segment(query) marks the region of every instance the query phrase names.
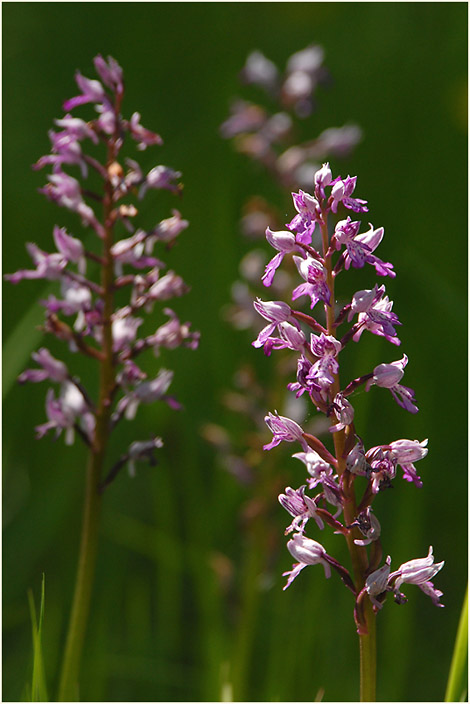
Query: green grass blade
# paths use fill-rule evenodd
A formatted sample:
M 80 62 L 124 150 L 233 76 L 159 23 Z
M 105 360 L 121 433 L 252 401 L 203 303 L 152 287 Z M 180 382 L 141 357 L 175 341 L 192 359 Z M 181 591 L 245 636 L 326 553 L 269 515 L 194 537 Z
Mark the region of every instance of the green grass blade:
M 447 702 L 465 701 L 467 686 L 466 671 L 466 667 L 468 647 L 468 585 L 464 600 L 458 627 L 455 645 L 446 689 L 445 700 Z
M 43 573 L 41 591 L 41 598 L 39 616 L 39 624 L 37 620 L 35 604 L 33 595 L 31 590 L 28 591 L 28 597 L 32 626 L 33 650 L 33 667 L 31 689 L 31 701 L 41 701 L 39 702 L 49 701 L 46 685 L 41 639 L 44 616 L 45 588 L 45 577 Z
M 10 334 L 5 342 L 3 350 L 3 374 L 2 397 L 4 399 L 12 387 L 17 377 L 23 370 L 27 364 L 32 350 L 40 341 L 45 333 L 37 327 L 42 323 L 44 315 L 42 310 L 36 300 L 27 311 Z

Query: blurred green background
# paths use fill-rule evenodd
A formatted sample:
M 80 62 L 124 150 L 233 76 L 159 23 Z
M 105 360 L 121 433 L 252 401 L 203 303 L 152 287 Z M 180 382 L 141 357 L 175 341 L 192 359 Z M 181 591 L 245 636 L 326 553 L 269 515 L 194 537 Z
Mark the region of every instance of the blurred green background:
M 237 668 L 245 700 L 311 701 L 324 689 L 324 701 L 354 701 L 358 695 L 358 655 L 351 600 L 337 578 L 326 582 L 320 568 L 308 569 L 285 594 L 281 575 L 292 563 L 282 534 L 288 518 L 274 499 L 269 518 L 270 562 L 252 558 L 263 541 L 263 522 L 246 519 L 251 493 L 220 467 L 213 450 L 200 436 L 204 423 L 217 421 L 231 429 L 234 417 L 221 407 L 221 397 L 240 361 L 250 362 L 264 375 L 270 362 L 250 346 L 251 335 L 232 330 L 220 316 L 248 245 L 239 234 L 238 221 L 244 201 L 254 192 L 276 199 L 290 220 L 289 198 L 278 194 L 265 175 L 218 136 L 218 127 L 227 115 L 230 98 L 239 93 L 237 75 L 250 51 L 258 48 L 282 68 L 289 55 L 313 42 L 323 45 L 334 85 L 318 94 L 318 111 L 304 123 L 305 137 L 349 121 L 361 125 L 365 138 L 345 164 L 333 163 L 334 172 L 359 174 L 358 196 L 369 200 L 371 222 L 385 227 L 386 237 L 378 255 L 394 263 L 398 276 L 386 285 L 403 325 L 400 336 L 409 361 L 404 383 L 415 389 L 421 413 L 414 417 L 399 409 L 385 392 L 362 395 L 356 426 L 369 446 L 400 438 L 429 438 L 429 456 L 418 466 L 425 485 L 420 491 L 400 480 L 373 505 L 381 521 L 384 553 L 392 555 L 392 565 L 426 555 L 429 544 L 446 566 L 434 582 L 444 593 L 445 609 L 436 609 L 418 588 L 407 587 L 408 605 L 397 607 L 390 598 L 378 619 L 379 700 L 442 701 L 467 575 L 467 485 L 466 364 L 467 218 L 466 107 L 467 7 L 465 3 L 280 3 L 3 3 L 4 273 L 30 264 L 23 245 L 30 240 L 49 250 L 54 222 L 79 233 L 74 218 L 37 194 L 46 174 L 32 171 L 30 165 L 50 148 L 47 133 L 65 98 L 75 95 L 74 70 L 93 78 L 92 57 L 112 54 L 124 68 L 127 89 L 123 113 L 141 112 L 143 124 L 163 135 L 165 146 L 145 151 L 140 160 L 145 168 L 161 162 L 182 171 L 185 190 L 179 208 L 191 224 L 167 261 L 193 288 L 172 307 L 202 333 L 199 351 L 177 350 L 161 360 L 176 372 L 172 388 L 186 407 L 180 415 L 165 407 L 140 407 L 137 419 L 115 438 L 115 452 L 155 431 L 166 440 L 158 468 L 141 467 L 133 481 L 124 474 L 107 490 L 92 613 L 83 663 L 82 696 L 83 700 L 153 701 L 193 701 L 226 699 L 231 666 Z M 48 292 L 41 284 L 29 282 L 3 288 L 4 382 L 3 700 L 18 700 L 30 675 L 32 655 L 27 589 L 39 597 L 42 572 L 46 575 L 44 646 L 49 691 L 54 692 L 72 592 L 81 515 L 84 452 L 78 443 L 71 449 L 48 438 L 36 443 L 32 427 L 43 422 L 46 385 L 16 386 L 14 379 L 43 340 L 35 329 L 42 315 L 35 300 Z M 396 359 L 394 351 L 365 337 L 352 351 L 351 368 L 360 375 L 379 362 Z M 301 481 L 296 461 L 287 459 L 285 472 L 292 487 Z M 165 218 L 174 201 L 152 197 Z M 322 542 L 333 551 L 340 540 L 328 534 Z

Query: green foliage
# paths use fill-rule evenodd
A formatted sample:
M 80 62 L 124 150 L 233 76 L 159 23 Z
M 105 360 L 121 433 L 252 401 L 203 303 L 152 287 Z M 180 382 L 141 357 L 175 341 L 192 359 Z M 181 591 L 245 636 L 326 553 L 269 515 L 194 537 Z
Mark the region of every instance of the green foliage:
M 468 673 L 467 661 L 468 655 L 468 587 L 467 587 L 459 622 L 449 676 L 445 697 L 445 702 L 464 701 L 467 699 Z
M 41 587 L 41 596 L 39 614 L 39 623 L 37 619 L 34 598 L 32 591 L 28 590 L 28 599 L 30 611 L 32 630 L 33 652 L 33 661 L 31 685 L 26 687 L 26 696 L 25 701 L 41 702 L 45 702 L 49 701 L 47 693 L 46 681 L 44 669 L 44 662 L 42 646 L 42 632 L 44 617 L 45 595 L 45 576 L 43 573 Z

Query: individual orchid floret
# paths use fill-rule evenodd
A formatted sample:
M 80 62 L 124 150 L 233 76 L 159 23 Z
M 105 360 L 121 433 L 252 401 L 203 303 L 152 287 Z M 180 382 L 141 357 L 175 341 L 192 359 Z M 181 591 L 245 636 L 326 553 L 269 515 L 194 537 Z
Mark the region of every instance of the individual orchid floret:
M 83 224 L 92 226 L 100 237 L 104 237 L 104 228 L 98 221 L 91 207 L 86 204 L 83 199 L 80 185 L 78 181 L 62 171 L 58 171 L 49 176 L 49 183 L 43 188 L 39 190 L 47 197 L 58 205 L 77 213 L 81 218 Z
M 64 270 L 67 264 L 67 260 L 62 253 L 54 253 L 50 254 L 41 250 L 35 243 L 27 243 L 26 248 L 32 259 L 36 269 L 32 270 L 19 270 L 12 274 L 5 275 L 5 279 L 9 281 L 13 284 L 16 284 L 23 280 L 43 279 L 52 280 L 59 280 L 62 276 Z
M 62 279 L 61 284 L 61 291 L 62 299 L 58 299 L 52 295 L 43 303 L 49 313 L 55 313 L 60 311 L 67 316 L 78 314 L 74 324 L 74 330 L 83 330 L 86 324 L 85 313 L 91 309 L 92 303 L 92 294 L 89 287 L 73 280 L 66 279 Z
M 313 355 L 318 358 L 331 357 L 335 357 L 338 355 L 342 348 L 341 342 L 337 340 L 334 336 L 322 333 L 318 336 L 311 333 L 310 348 Z
M 336 416 L 338 423 L 330 427 L 329 431 L 333 433 L 341 431 L 352 423 L 354 418 L 354 409 L 350 402 L 339 392 L 335 397 L 332 404 L 332 409 Z
M 83 243 L 79 239 L 72 236 L 67 233 L 66 229 L 55 226 L 53 232 L 54 241 L 59 252 L 69 262 L 76 263 L 81 274 L 85 274 L 86 266 L 85 249 Z
M 313 107 L 313 94 L 319 82 L 325 80 L 327 72 L 323 65 L 324 51 L 322 47 L 317 45 L 311 45 L 305 49 L 295 53 L 288 60 L 285 79 L 282 86 L 282 94 L 283 102 L 292 107 L 299 116 L 304 118 L 311 114 Z
M 141 269 L 149 267 L 162 268 L 165 266 L 162 262 L 154 257 L 144 256 L 145 243 L 147 234 L 139 229 L 132 237 L 118 241 L 111 247 L 111 251 L 115 264 L 115 272 L 118 277 L 123 274 L 123 265 L 128 264 L 134 268 Z
M 198 347 L 200 336 L 200 332 L 191 332 L 189 322 L 182 324 L 177 316 L 171 308 L 164 308 L 163 312 L 169 316 L 169 320 L 157 329 L 154 334 L 145 338 L 145 345 L 153 348 L 154 356 L 158 356 L 161 348 L 170 349 L 174 349 L 180 346 L 184 346 L 194 350 Z
M 278 341 L 278 348 L 287 348 L 296 351 L 302 351 L 306 346 L 306 339 L 304 333 L 292 324 L 285 322 L 278 324 L 278 329 L 280 337 Z
M 355 539 L 354 541 L 355 545 L 364 546 L 368 545 L 372 542 L 379 539 L 381 532 L 381 527 L 379 522 L 375 515 L 374 515 L 370 506 L 368 506 L 365 510 L 359 514 L 352 525 L 358 527 L 361 532 L 365 537 L 364 539 Z
M 310 518 L 314 518 L 320 530 L 324 528 L 323 522 L 317 512 L 317 507 L 314 501 L 309 497 L 305 495 L 306 484 L 297 490 L 287 487 L 284 494 L 280 494 L 278 498 L 281 505 L 295 518 L 285 531 L 286 535 L 294 530 L 303 533 L 306 524 Z
M 82 176 L 86 177 L 88 173 L 87 165 L 83 155 L 81 147 L 76 135 L 65 130 L 59 133 L 50 130 L 48 134 L 51 142 L 51 154 L 43 156 L 33 165 L 33 169 L 37 170 L 43 168 L 47 165 L 52 165 L 54 171 L 60 171 L 63 164 L 74 165 L 78 165 L 81 170 Z
M 386 446 L 379 446 L 369 449 L 365 455 L 367 462 L 370 466 L 372 473 L 371 491 L 375 494 L 391 486 L 391 481 L 395 478 L 397 462 L 395 457 L 391 450 Z
M 399 439 L 390 443 L 390 447 L 397 460 L 398 464 L 402 465 L 417 461 L 425 457 L 428 453 L 427 445 L 429 441 L 426 439 L 421 442 L 417 440 Z
M 174 297 L 178 297 L 184 295 L 188 291 L 188 287 L 182 278 L 173 271 L 169 271 L 162 277 L 157 279 L 150 287 L 147 296 L 149 303 L 146 311 L 150 312 L 152 302 L 158 300 L 163 301 Z
M 423 485 L 421 480 L 417 473 L 413 463 L 425 457 L 428 452 L 427 446 L 428 440 L 426 439 L 421 442 L 403 439 L 390 442 L 390 447 L 398 465 L 400 465 L 403 471 L 403 475 L 404 479 L 415 484 L 419 489 Z
M 67 380 L 69 375 L 67 367 L 62 361 L 55 359 L 47 348 L 41 348 L 36 352 L 32 353 L 31 358 L 40 365 L 43 369 L 29 369 L 24 371 L 18 378 L 18 383 L 32 382 L 36 383 L 49 379 L 54 382 L 63 383 Z
M 309 359 L 302 353 L 297 360 L 297 373 L 296 375 L 297 381 L 287 385 L 288 390 L 295 392 L 296 398 L 301 397 L 306 391 L 310 393 L 313 390 L 309 381 L 309 375 L 312 365 Z
M 305 452 L 308 452 L 308 445 L 303 436 L 304 432 L 302 428 L 294 421 L 275 412 L 275 414 L 269 413 L 264 420 L 273 434 L 273 440 L 268 444 L 263 446 L 263 450 L 269 450 L 279 445 L 281 441 L 290 442 L 300 442 Z
M 73 98 L 66 100 L 63 106 L 66 111 L 71 110 L 80 105 L 92 102 L 93 103 L 102 103 L 108 99 L 105 91 L 102 85 L 99 81 L 85 78 L 78 70 L 74 78 L 82 94 Z
M 395 601 L 400 604 L 406 602 L 407 598 L 399 590 L 400 586 L 405 583 L 414 584 L 420 587 L 421 590 L 430 597 L 435 605 L 439 607 L 445 606 L 439 602 L 442 592 L 436 589 L 430 580 L 441 570 L 444 565 L 444 561 L 434 564 L 433 549 L 430 545 L 427 557 L 408 561 L 400 566 L 397 571 L 390 574 L 388 582 L 394 591 Z
M 369 575 L 366 580 L 365 587 L 367 593 L 372 603 L 376 609 L 382 609 L 383 604 L 375 598 L 388 590 L 388 580 L 390 573 L 391 557 L 387 556 L 385 563 L 382 567 L 376 570 Z
M 289 231 L 282 231 L 274 232 L 268 227 L 266 230 L 266 238 L 268 242 L 274 249 L 278 250 L 278 254 L 273 257 L 267 265 L 262 280 L 263 284 L 267 287 L 271 286 L 276 270 L 280 266 L 285 255 L 292 252 L 301 251 L 297 245 L 295 236 Z
M 333 518 L 337 518 L 343 510 L 343 496 L 341 490 L 333 476 L 322 475 L 322 485 L 323 493 L 325 500 L 337 509 Z
M 55 119 L 54 122 L 57 126 L 61 128 L 70 135 L 75 137 L 79 141 L 86 139 L 90 139 L 95 144 L 99 143 L 98 137 L 94 131 L 87 122 L 79 118 L 74 117 L 70 114 L 66 114 L 63 119 Z
M 339 368 L 337 357 L 342 347 L 340 342 L 332 336 L 322 333 L 318 336 L 311 334 L 310 350 L 317 359 L 311 366 L 306 376 L 305 380 L 309 388 L 313 387 L 317 392 L 324 392 L 333 384 Z
M 353 297 L 348 318 L 350 321 L 354 315 L 358 313 L 358 319 L 352 339 L 357 343 L 365 329 L 372 333 L 384 337 L 393 344 L 400 345 L 401 343 L 398 337 L 394 325 L 401 325 L 397 315 L 392 312 L 393 302 L 385 295 L 385 287 L 375 285 L 374 289 L 358 291 Z
M 123 366 L 116 376 L 117 383 L 127 392 L 133 386 L 147 378 L 147 374 L 142 370 L 138 366 L 132 359 L 124 360 Z
M 322 199 L 326 198 L 324 189 L 331 184 L 332 178 L 332 174 L 331 169 L 328 163 L 324 163 L 321 168 L 315 174 L 314 179 L 315 189 L 315 193 L 318 199 Z
M 366 459 L 370 464 L 373 474 L 373 482 L 372 484 L 374 493 L 388 485 L 390 481 L 395 477 L 397 464 L 401 466 L 404 479 L 415 484 L 418 488 L 422 488 L 422 482 L 416 471 L 413 462 L 423 459 L 427 454 L 427 439 L 421 442 L 404 439 L 392 442 L 388 445 L 379 446 L 371 448 L 366 454 Z
M 127 420 L 134 420 L 138 407 L 141 403 L 150 404 L 162 400 L 175 409 L 181 408 L 180 404 L 175 401 L 172 397 L 167 396 L 166 392 L 171 384 L 173 377 L 173 372 L 165 369 L 161 369 L 156 377 L 149 381 L 144 381 L 137 383 L 134 389 L 123 397 L 117 405 L 115 414 L 112 416 L 115 424 L 123 414 Z
M 279 78 L 279 73 L 275 64 L 271 61 L 260 51 L 252 51 L 247 58 L 245 65 L 240 74 L 242 81 L 247 84 L 252 84 L 260 86 L 270 94 L 275 91 L 278 86 Z
M 146 252 L 150 253 L 155 242 L 160 241 L 168 244 L 173 242 L 180 233 L 189 226 L 189 222 L 182 218 L 181 214 L 178 210 L 174 209 L 172 211 L 172 217 L 162 220 L 150 233 L 145 242 L 146 248 Z
M 348 176 L 345 180 L 339 178 L 334 181 L 329 202 L 333 213 L 337 213 L 338 204 L 341 203 L 347 208 L 357 213 L 368 212 L 367 201 L 351 197 L 355 189 L 357 178 Z
M 415 413 L 419 410 L 415 403 L 414 390 L 398 383 L 404 375 L 404 369 L 408 361 L 407 355 L 403 355 L 402 359 L 388 364 L 382 364 L 375 367 L 371 378 L 367 380 L 365 388 L 367 392 L 373 385 L 389 389 L 396 402 L 403 408 L 411 413 Z
M 256 311 L 270 323 L 261 330 L 257 338 L 252 344 L 256 348 L 263 347 L 274 331 L 280 324 L 290 322 L 300 331 L 300 326 L 293 316 L 292 311 L 289 305 L 282 301 L 262 301 L 259 297 L 252 303 Z
M 129 131 L 134 140 L 137 142 L 137 148 L 141 151 L 145 150 L 148 146 L 160 145 L 164 144 L 162 138 L 157 134 L 147 129 L 140 124 L 140 113 L 134 112 L 129 121 Z
M 155 166 L 148 174 L 139 191 L 139 198 L 142 199 L 148 189 L 161 189 L 168 190 L 174 193 L 179 193 L 181 187 L 172 182 L 181 177 L 181 173 L 163 165 Z
M 123 89 L 123 70 L 116 60 L 109 55 L 106 61 L 101 55 L 97 55 L 93 61 L 95 69 L 100 77 L 104 84 L 114 92 L 122 93 Z
M 354 268 L 361 268 L 367 263 L 373 265 L 379 275 L 386 276 L 395 277 L 392 264 L 384 262 L 372 253 L 379 245 L 383 238 L 384 232 L 384 228 L 374 229 L 373 225 L 369 223 L 370 229 L 368 232 L 359 234 L 360 222 L 354 221 L 348 216 L 346 220 L 339 221 L 336 226 L 333 241 L 337 250 L 344 246 L 345 250 L 339 262 L 336 266 L 337 271 L 339 267 L 339 263 L 343 263 L 346 270 L 350 269 L 351 263 Z
M 142 318 L 136 318 L 132 316 L 120 316 L 118 315 L 113 319 L 112 324 L 113 348 L 114 352 L 118 352 L 129 347 L 135 340 L 139 326 L 144 322 Z
M 137 441 L 132 443 L 127 454 L 129 476 L 134 477 L 136 473 L 136 469 L 135 465 L 137 461 L 147 460 L 152 465 L 156 464 L 154 453 L 155 449 L 163 447 L 163 440 L 159 437 L 155 437 L 147 441 Z
M 311 310 L 319 300 L 323 300 L 329 306 L 331 295 L 327 282 L 326 275 L 326 270 L 321 263 L 309 256 L 305 258 L 298 256 L 294 256 L 293 259 L 301 276 L 306 283 L 301 284 L 294 289 L 292 293 L 292 300 L 295 300 L 301 296 L 306 295 L 310 296 L 311 300 Z
M 243 100 L 235 100 L 232 104 L 230 109 L 231 113 L 230 117 L 221 125 L 220 129 L 221 135 L 225 138 L 231 138 L 243 133 L 256 131 L 262 128 L 265 123 L 267 118 L 266 113 L 261 107 Z
M 56 400 L 53 389 L 49 389 L 46 396 L 46 414 L 48 418 L 48 422 L 36 427 L 37 439 L 41 438 L 50 430 L 56 430 L 56 438 L 65 430 L 65 443 L 70 446 L 74 441 L 74 430 L 80 427 L 86 438 L 90 440 L 94 425 L 94 416 L 90 411 L 81 391 L 72 383 L 67 381 L 62 385 L 59 397 Z
M 321 221 L 321 209 L 318 200 L 313 196 L 302 190 L 297 193 L 292 193 L 293 201 L 294 206 L 298 213 L 287 226 L 291 230 L 297 232 L 296 240 L 306 245 L 310 245 L 312 240 L 312 236 L 315 229 L 316 223 Z
M 357 236 L 361 225 L 360 221 L 352 221 L 349 215 L 345 220 L 341 220 L 336 223 L 333 240 L 336 250 L 340 250 L 342 246 L 347 247 L 348 243 L 354 242 L 355 237 Z M 365 252 L 362 256 L 364 261 Z M 345 265 L 347 270 L 350 267 Z
M 310 476 L 307 480 L 309 489 L 312 489 L 322 482 L 325 477 L 331 475 L 333 471 L 330 465 L 324 460 L 320 456 L 317 452 L 309 448 L 308 452 L 303 452 L 292 455 L 295 458 L 299 459 L 305 465 Z
M 280 337 L 269 336 L 264 343 L 264 352 L 266 356 L 269 356 L 273 350 L 288 349 L 300 351 L 304 349 L 307 345 L 304 333 L 289 323 L 285 322 L 278 323 L 277 330 Z
M 282 574 L 288 577 L 287 582 L 283 589 L 287 589 L 305 566 L 311 565 L 322 564 L 327 578 L 331 577 L 331 570 L 327 560 L 326 561 L 327 554 L 322 545 L 315 541 L 304 536 L 300 533 L 296 533 L 287 543 L 287 548 L 291 554 L 298 562 L 294 564 L 291 571 Z
M 346 467 L 350 473 L 361 476 L 365 476 L 369 477 L 371 472 L 371 468 L 367 461 L 365 454 L 363 443 L 359 440 L 347 456 L 346 461 Z

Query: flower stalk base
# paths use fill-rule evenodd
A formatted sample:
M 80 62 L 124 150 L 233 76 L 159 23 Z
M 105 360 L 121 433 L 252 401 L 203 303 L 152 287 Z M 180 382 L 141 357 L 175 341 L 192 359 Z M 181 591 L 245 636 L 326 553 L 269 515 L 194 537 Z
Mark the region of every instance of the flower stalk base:
M 100 469 L 96 462 L 96 455 L 91 454 L 87 474 L 87 478 L 81 542 L 76 583 L 63 663 L 59 688 L 58 701 L 78 701 L 78 677 L 82 650 L 89 610 L 95 568 L 101 503 L 101 495 L 99 491 Z
M 365 610 L 365 614 L 368 631 L 368 633 L 359 635 L 360 653 L 360 702 L 376 702 L 376 615 L 373 610 L 371 604 L 367 604 Z

